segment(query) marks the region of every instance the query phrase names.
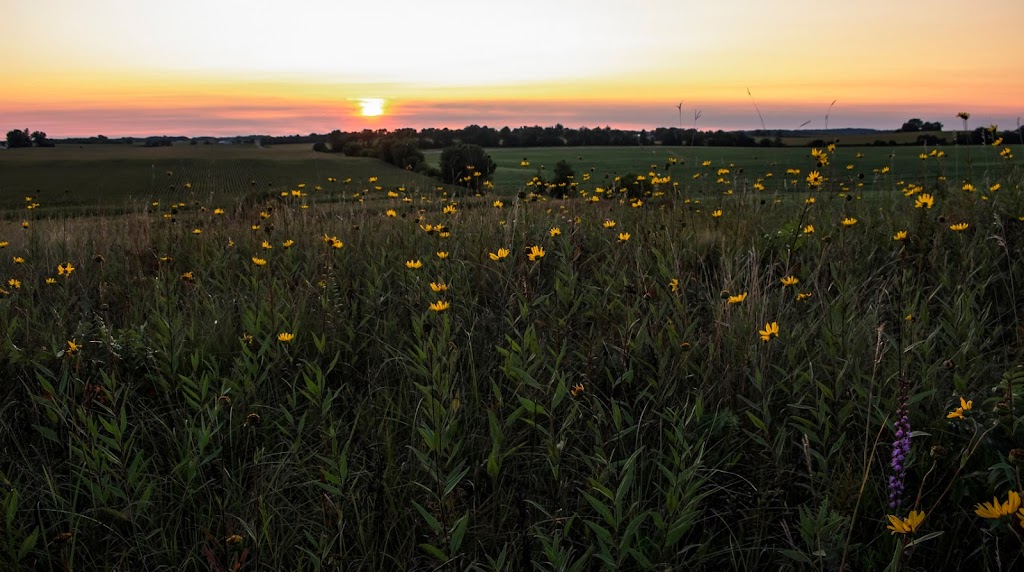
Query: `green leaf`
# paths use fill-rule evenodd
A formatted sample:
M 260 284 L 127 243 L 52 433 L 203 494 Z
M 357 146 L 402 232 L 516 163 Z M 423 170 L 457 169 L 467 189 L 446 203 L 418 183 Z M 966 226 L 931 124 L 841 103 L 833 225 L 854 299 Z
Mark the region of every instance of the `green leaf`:
M 428 512 L 425 508 L 415 501 L 412 502 L 414 506 L 430 527 L 435 533 L 441 533 L 442 527 L 436 518 Z
M 458 553 L 464 538 L 468 526 L 469 518 L 469 514 L 467 511 L 455 524 L 451 533 L 450 549 L 453 555 Z
M 430 544 L 426 543 L 422 543 L 418 546 L 432 556 L 439 560 L 446 563 L 449 559 L 447 555 L 442 551 L 436 547 Z
M 908 543 L 907 544 L 908 548 L 928 541 L 934 538 L 936 538 L 944 534 L 944 531 L 935 531 L 916 538 Z

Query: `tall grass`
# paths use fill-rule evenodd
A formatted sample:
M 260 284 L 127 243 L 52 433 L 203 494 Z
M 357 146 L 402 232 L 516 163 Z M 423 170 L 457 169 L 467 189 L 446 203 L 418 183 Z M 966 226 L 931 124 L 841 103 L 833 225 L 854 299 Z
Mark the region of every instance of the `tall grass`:
M 496 209 L 491 197 L 454 200 L 416 189 L 388 198 L 382 189 L 345 202 L 302 208 L 292 197 L 242 202 L 225 214 L 185 207 L 108 218 L 34 218 L 0 226 L 0 560 L 9 570 L 166 569 L 204 570 L 465 569 L 466 570 L 1011 568 L 1020 564 L 1023 530 L 1016 520 L 989 521 L 974 515 L 974 504 L 1020 489 L 1024 285 L 1022 175 L 1013 165 L 988 176 L 1002 188 L 968 194 L 933 169 L 902 183 L 877 175 L 890 190 L 859 196 L 854 181 L 831 169 L 822 190 L 808 190 L 801 176 L 712 175 L 647 192 L 640 205 L 610 188 L 599 200 L 547 201 L 526 192 Z M 912 449 L 902 507 L 889 508 L 888 474 L 900 385 L 908 387 Z M 913 508 L 926 513 L 914 534 L 889 534 L 887 513 L 903 518 Z M 911 183 L 939 197 L 933 209 L 915 208 Z M 946 419 L 962 396 L 974 402 L 963 418 Z M 762 342 L 757 331 L 777 322 L 780 336 Z M 546 253 L 534 262 L 525 251 L 539 245 Z M 57 264 L 73 263 L 70 276 L 57 276 Z

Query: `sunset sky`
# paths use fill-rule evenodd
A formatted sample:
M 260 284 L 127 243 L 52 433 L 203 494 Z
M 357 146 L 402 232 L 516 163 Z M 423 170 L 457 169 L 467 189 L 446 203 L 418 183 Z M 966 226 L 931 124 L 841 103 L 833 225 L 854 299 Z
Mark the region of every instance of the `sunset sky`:
M 295 134 L 369 128 L 552 125 L 645 128 L 680 125 L 678 102 L 683 99 L 682 126 L 693 126 L 695 109 L 702 111 L 698 129 L 760 128 L 753 96 L 769 129 L 824 128 L 826 111 L 834 100 L 828 127 L 895 128 L 911 116 L 959 127 L 956 112 L 971 111 L 973 124 L 1015 128 L 1024 111 L 1024 62 L 1017 37 L 1024 22 L 1023 0 L 865 0 L 858 2 L 787 0 L 531 1 L 393 0 L 386 2 L 327 0 L 177 0 L 171 3 L 130 0 L 0 0 L 5 42 L 0 62 L 0 128 L 41 130 L 56 138 L 69 136 Z

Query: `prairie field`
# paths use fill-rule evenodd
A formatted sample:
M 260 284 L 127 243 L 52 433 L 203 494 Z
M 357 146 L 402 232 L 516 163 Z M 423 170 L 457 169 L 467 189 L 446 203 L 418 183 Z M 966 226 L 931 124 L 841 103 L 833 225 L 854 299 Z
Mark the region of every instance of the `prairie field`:
M 1024 441 L 1024 148 L 1010 147 L 856 148 L 662 148 L 494 149 L 494 189 L 480 195 L 369 159 L 313 154 L 307 146 L 35 149 L 0 154 L 0 570 L 848 570 L 1021 569 L 1024 565 L 1024 511 L 1019 513 Z M 575 171 L 560 200 L 549 174 L 561 160 Z

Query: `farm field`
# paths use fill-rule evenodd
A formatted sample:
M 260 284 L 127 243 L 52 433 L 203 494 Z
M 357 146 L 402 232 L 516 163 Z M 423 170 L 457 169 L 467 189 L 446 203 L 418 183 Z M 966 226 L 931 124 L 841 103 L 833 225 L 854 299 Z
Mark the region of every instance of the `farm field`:
M 411 185 L 430 188 L 433 184 L 430 179 L 394 168 L 374 159 L 345 157 L 337 154 L 313 153 L 310 145 L 285 145 L 262 148 L 249 145 L 179 145 L 151 148 L 121 145 L 71 145 L 52 148 L 11 150 L 0 153 L 0 209 L 21 208 L 24 196 L 33 196 L 44 210 L 54 208 L 65 209 L 70 214 L 89 212 L 123 212 L 153 201 L 184 201 L 191 204 L 197 201 L 212 207 L 225 207 L 235 204 L 244 195 L 262 197 L 293 189 L 301 183 L 312 189 L 318 185 L 327 192 L 342 193 L 347 185 L 345 179 L 365 182 L 372 176 L 379 178 L 381 184 L 394 186 Z
M 375 159 L 312 152 L 309 144 L 262 147 L 247 145 L 179 145 L 150 148 L 120 145 L 72 145 L 46 149 L 19 149 L 0 153 L 0 216 L 10 216 L 10 211 L 24 207 L 24 196 L 31 196 L 43 212 L 62 212 L 69 215 L 119 213 L 146 208 L 151 202 L 199 204 L 211 207 L 230 207 L 242 197 L 255 201 L 293 190 L 300 184 L 318 191 L 308 201 L 334 203 L 367 198 L 361 191 L 389 187 L 404 187 L 435 191 L 439 185 L 435 180 L 402 170 Z M 612 187 L 616 177 L 654 173 L 670 177 L 687 192 L 716 194 L 729 190 L 742 195 L 753 192 L 759 178 L 770 191 L 799 191 L 802 177 L 812 169 L 831 171 L 835 181 L 852 191 L 889 190 L 900 180 L 940 175 L 963 181 L 996 181 L 1005 166 L 997 151 L 987 147 L 867 147 L 841 148 L 824 170 L 807 161 L 809 147 L 780 148 L 676 147 L 628 147 L 488 149 L 498 166 L 493 182 L 495 195 L 509 196 L 528 188 L 527 183 L 535 176 L 550 180 L 557 161 L 566 160 L 573 168 L 580 191 Z M 730 168 L 733 172 L 728 185 L 717 184 L 719 168 Z M 918 157 L 938 149 L 947 157 L 922 160 Z M 800 164 L 802 175 L 786 175 L 787 167 Z M 439 151 L 427 150 L 427 160 L 436 164 Z M 1009 148 L 1019 155 L 1022 147 L 1012 144 Z M 454 193 L 455 187 L 442 189 Z
M 1021 147 L 919 148 L 762 149 L 618 148 L 489 150 L 498 165 L 494 192 L 473 197 L 377 161 L 320 154 L 296 147 L 183 147 L 36 149 L 0 155 L 0 565 L 28 570 L 495 570 L 743 569 L 823 570 L 1014 569 L 1024 566 L 1020 468 L 1024 461 L 1024 173 Z M 530 183 L 561 160 L 574 165 L 577 187 L 563 200 Z

